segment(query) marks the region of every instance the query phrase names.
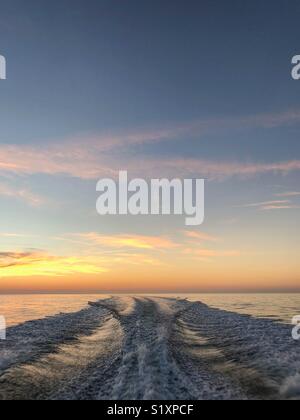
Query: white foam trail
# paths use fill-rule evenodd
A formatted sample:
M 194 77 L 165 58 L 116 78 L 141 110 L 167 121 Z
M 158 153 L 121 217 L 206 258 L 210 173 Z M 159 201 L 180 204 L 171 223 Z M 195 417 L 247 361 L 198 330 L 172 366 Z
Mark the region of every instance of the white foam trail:
M 8 341 L 0 343 L 0 399 L 107 399 L 126 400 L 181 399 L 278 399 L 283 398 L 300 399 L 299 365 L 300 361 L 299 346 L 291 338 L 290 327 L 267 320 L 254 318 L 211 308 L 201 303 L 193 303 L 179 299 L 148 297 L 112 297 L 100 301 L 89 308 L 74 314 L 67 314 L 28 323 L 8 330 Z

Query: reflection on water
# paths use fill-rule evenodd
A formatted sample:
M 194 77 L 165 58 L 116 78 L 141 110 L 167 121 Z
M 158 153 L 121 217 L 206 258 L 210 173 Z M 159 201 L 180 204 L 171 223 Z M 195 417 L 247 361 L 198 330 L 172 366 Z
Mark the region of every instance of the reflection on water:
M 27 321 L 45 318 L 46 317 L 55 315 L 61 312 L 64 313 L 76 312 L 81 309 L 87 306 L 88 302 L 97 300 L 107 297 L 103 295 L 71 295 L 45 294 L 43 295 L 0 295 L 0 314 L 6 318 L 7 325 L 10 326 L 16 325 Z
M 220 309 L 253 316 L 260 318 L 266 318 L 276 320 L 287 323 L 291 323 L 292 317 L 300 313 L 300 296 L 299 292 L 294 294 L 221 294 L 195 295 L 188 298 L 192 300 L 200 300 L 209 306 Z
M 300 315 L 300 294 L 188 294 L 184 295 L 172 294 L 167 297 L 176 297 L 187 298 L 191 301 L 200 301 L 212 307 L 243 314 L 252 315 L 256 317 L 262 317 L 289 323 L 295 315 Z M 0 314 L 6 318 L 8 326 L 16 325 L 28 321 L 55 315 L 61 312 L 66 313 L 75 312 L 87 306 L 89 301 L 96 301 L 108 297 L 107 295 L 94 294 L 88 295 L 50 295 L 0 295 Z M 167 296 L 161 294 L 158 296 Z

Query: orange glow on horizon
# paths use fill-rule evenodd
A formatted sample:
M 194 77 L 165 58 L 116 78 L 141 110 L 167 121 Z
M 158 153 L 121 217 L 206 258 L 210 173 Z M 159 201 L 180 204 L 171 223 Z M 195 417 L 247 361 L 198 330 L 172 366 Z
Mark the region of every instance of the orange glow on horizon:
M 181 232 L 175 237 L 127 235 L 102 235 L 94 233 L 74 234 L 62 239 L 63 249 L 70 250 L 71 246 L 74 252 L 70 255 L 58 255 L 42 251 L 28 251 L 0 252 L 0 293 L 24 291 L 75 292 L 91 291 L 112 293 L 121 291 L 133 293 L 154 291 L 161 292 L 216 291 L 268 290 L 299 289 L 299 265 L 297 248 L 288 253 L 280 250 L 268 249 L 251 251 L 245 248 L 240 250 L 234 248 L 237 244 L 233 241 L 227 244 L 223 239 L 205 232 Z M 19 238 L 12 236 L 13 241 Z

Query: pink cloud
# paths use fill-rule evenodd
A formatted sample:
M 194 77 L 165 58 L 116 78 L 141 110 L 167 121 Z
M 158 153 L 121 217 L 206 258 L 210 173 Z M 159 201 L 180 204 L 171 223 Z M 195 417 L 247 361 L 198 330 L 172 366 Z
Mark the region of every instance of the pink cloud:
M 300 160 L 281 161 L 272 163 L 267 163 L 223 161 L 192 159 L 162 159 L 152 158 L 124 159 L 122 151 L 131 146 L 163 141 L 171 141 L 183 136 L 193 136 L 199 138 L 205 134 L 211 132 L 229 129 L 243 129 L 247 127 L 256 127 L 271 128 L 283 125 L 300 123 L 300 110 L 281 113 L 249 116 L 238 118 L 225 118 L 193 121 L 183 124 L 175 124 L 154 129 L 135 130 L 127 133 L 108 133 L 97 136 L 79 137 L 50 144 L 37 146 L 23 145 L 0 145 L 0 172 L 21 175 L 43 174 L 52 175 L 64 175 L 84 179 L 96 179 L 103 176 L 115 177 L 120 169 L 127 169 L 134 177 L 143 175 L 151 177 L 174 176 L 196 176 L 214 179 L 221 179 L 234 176 L 245 177 L 267 174 L 285 174 L 300 170 Z
M 300 209 L 300 206 L 292 205 L 269 205 L 261 207 L 261 210 L 267 211 L 274 210 L 283 210 L 296 209 Z
M 248 208 L 253 207 L 257 207 L 274 206 L 280 206 L 289 204 L 292 202 L 289 200 L 275 200 L 271 201 L 268 201 L 256 203 L 247 204 L 240 207 Z
M 276 197 L 288 198 L 289 197 L 296 197 L 300 196 L 300 192 L 296 191 L 290 191 L 283 193 L 275 194 Z
M 241 206 L 239 207 L 244 208 L 257 208 L 262 211 L 278 210 L 295 209 L 299 209 L 300 207 L 300 206 L 295 205 L 289 200 L 275 200 L 271 201 L 268 201 L 256 203 L 249 204 Z
M 208 234 L 203 232 L 189 231 L 184 231 L 183 234 L 188 238 L 192 240 L 203 242 L 217 242 L 220 240 L 219 238 Z
M 48 148 L 31 148 L 27 146 L 0 146 L 0 172 L 5 173 L 11 173 L 21 175 L 43 174 L 52 175 L 63 175 L 89 180 L 95 180 L 101 177 L 116 177 L 120 169 L 127 169 L 131 176 L 165 177 L 192 176 L 197 176 L 212 179 L 222 179 L 230 177 L 249 177 L 267 174 L 286 174 L 300 170 L 300 160 L 271 163 L 224 162 L 195 159 L 141 159 L 131 160 L 127 159 L 125 164 L 123 157 L 99 154 L 95 148 L 84 145 L 73 147 L 69 143 Z
M 20 188 L 16 187 L 6 184 L 1 183 L 0 186 L 0 196 L 2 196 L 14 199 L 18 199 L 24 201 L 31 206 L 36 207 L 40 206 L 44 203 L 44 199 L 41 197 L 35 194 L 28 189 L 26 188 Z
M 71 235 L 73 238 L 85 241 L 90 244 L 100 245 L 105 246 L 111 248 L 126 248 L 147 250 L 164 249 L 172 249 L 177 247 L 177 244 L 170 239 L 162 236 L 150 236 L 129 234 L 127 235 L 104 235 L 93 232 L 88 233 L 76 234 Z

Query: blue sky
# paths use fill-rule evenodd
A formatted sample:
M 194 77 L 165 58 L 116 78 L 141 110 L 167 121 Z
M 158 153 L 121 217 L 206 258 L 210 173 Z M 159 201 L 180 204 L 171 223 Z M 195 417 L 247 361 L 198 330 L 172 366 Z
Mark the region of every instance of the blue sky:
M 259 1 L 240 1 L 118 0 L 8 1 L 1 0 L 0 53 L 7 58 L 7 81 L 0 81 L 0 199 L 3 223 L 2 228 L 1 251 L 5 253 L 17 250 L 20 255 L 28 249 L 36 249 L 53 257 L 77 254 L 82 252 L 66 241 L 66 235 L 84 234 L 171 237 L 181 242 L 182 219 L 176 218 L 117 218 L 99 219 L 95 212 L 97 178 L 126 168 L 134 176 L 200 176 L 208 179 L 206 194 L 206 222 L 200 229 L 223 240 L 219 247 L 241 253 L 240 261 L 231 262 L 236 276 L 249 281 L 254 275 L 266 282 L 273 272 L 272 262 L 281 255 L 280 277 L 287 275 L 290 288 L 296 288 L 299 248 L 297 234 L 300 200 L 299 188 L 300 154 L 299 137 L 300 115 L 300 83 L 291 79 L 291 58 L 299 52 L 299 1 L 275 1 L 271 4 Z M 208 270 L 203 259 L 193 264 L 193 288 L 197 283 L 196 274 Z M 187 265 L 186 256 L 190 250 L 184 246 L 177 255 L 178 264 Z M 216 261 L 211 251 L 211 262 L 219 270 L 227 270 L 227 261 Z M 268 250 L 266 258 L 267 272 L 261 269 L 261 255 Z M 251 259 L 259 267 L 255 272 L 248 266 Z M 209 244 L 200 241 L 200 250 L 209 249 Z M 111 280 L 106 278 L 98 284 L 100 289 Z M 275 288 L 284 287 L 275 276 Z M 209 272 L 208 277 L 215 281 L 216 273 Z M 224 250 L 214 252 L 224 258 Z M 129 249 L 133 256 L 137 249 Z M 165 257 L 155 256 L 160 262 Z
M 247 115 L 276 112 L 298 106 L 299 87 L 290 78 L 290 58 L 297 53 L 299 1 L 274 1 L 271 8 L 267 3 L 228 1 L 223 4 L 219 1 L 190 1 L 188 7 L 184 1 L 153 1 L 149 2 L 108 0 L 70 1 L 51 2 L 43 1 L 2 1 L 0 34 L 2 54 L 7 56 L 9 81 L 1 86 L 1 119 L 5 122 L 0 136 L 3 142 L 40 141 L 81 132 L 159 124 L 167 122 L 184 122 L 200 118 Z M 287 149 L 279 146 L 283 153 Z

